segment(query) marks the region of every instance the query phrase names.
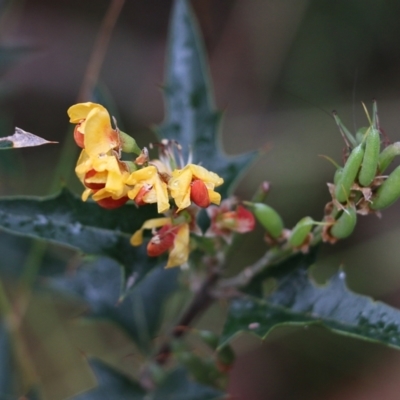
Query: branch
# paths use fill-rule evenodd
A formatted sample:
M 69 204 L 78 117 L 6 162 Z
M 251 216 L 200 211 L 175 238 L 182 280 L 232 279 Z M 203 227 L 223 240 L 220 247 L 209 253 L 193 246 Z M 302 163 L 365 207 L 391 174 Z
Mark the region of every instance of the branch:
M 170 338 L 162 344 L 157 353 L 155 359 L 159 365 L 164 365 L 168 360 L 171 354 L 171 347 L 170 343 L 171 339 L 174 339 L 182 337 L 188 329 L 192 322 L 210 307 L 215 298 L 212 294 L 212 289 L 220 277 L 220 271 L 216 269 L 212 271 L 199 289 L 186 310 L 177 323 L 170 334 Z

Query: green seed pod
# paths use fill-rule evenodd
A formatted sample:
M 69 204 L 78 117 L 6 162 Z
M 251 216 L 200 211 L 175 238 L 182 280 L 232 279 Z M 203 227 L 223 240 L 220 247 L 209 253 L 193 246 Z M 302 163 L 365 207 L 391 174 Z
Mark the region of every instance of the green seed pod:
M 380 210 L 389 206 L 395 202 L 400 196 L 400 166 L 398 166 L 389 176 L 383 184 L 381 185 L 376 193 L 370 206 L 374 210 Z
M 338 239 L 343 239 L 349 236 L 353 231 L 356 225 L 357 220 L 357 216 L 355 207 L 347 207 L 342 213 L 336 221 L 334 225 L 331 227 L 330 232 L 332 236 Z
M 363 143 L 364 139 L 366 133 L 369 128 L 365 127 L 363 127 L 358 130 L 356 134 L 356 139 L 359 144 Z
M 334 178 L 334 184 L 337 185 L 342 176 L 343 172 L 343 168 L 341 167 L 340 167 L 335 171 Z
M 371 127 L 367 135 L 364 155 L 360 171 L 358 178 L 359 183 L 363 186 L 369 186 L 372 182 L 376 175 L 379 158 L 380 146 L 380 136 L 379 131 Z
M 390 145 L 389 145 L 380 153 L 378 161 L 379 169 L 379 173 L 382 174 L 391 163 L 396 156 L 400 155 L 400 142 L 396 142 Z
M 299 221 L 293 229 L 288 240 L 289 244 L 294 247 L 298 247 L 302 245 L 310 232 L 314 223 L 314 220 L 310 217 L 304 217 Z
M 245 204 L 251 207 L 256 218 L 272 237 L 276 239 L 281 236 L 284 226 L 283 222 L 279 214 L 271 207 L 263 203 L 255 203 L 245 202 Z
M 351 187 L 355 180 L 357 175 L 364 156 L 364 151 L 361 144 L 354 148 L 346 162 L 345 166 L 344 166 L 342 175 L 337 184 L 335 190 L 335 195 L 337 200 L 342 203 L 346 202 L 348 198 L 350 191 Z

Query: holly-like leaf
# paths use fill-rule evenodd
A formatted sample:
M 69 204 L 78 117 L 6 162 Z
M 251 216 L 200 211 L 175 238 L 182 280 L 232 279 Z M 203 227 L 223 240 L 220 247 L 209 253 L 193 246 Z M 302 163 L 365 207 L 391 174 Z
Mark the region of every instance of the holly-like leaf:
M 127 289 L 134 283 L 136 283 L 156 265 L 156 259 L 149 258 L 143 248 L 131 246 L 129 240 L 132 233 L 141 227 L 144 221 L 157 215 L 155 208 L 151 206 L 138 208 L 133 205 L 126 205 L 118 209 L 112 210 L 101 209 L 95 202 L 83 202 L 76 196 L 70 193 L 67 189 L 63 189 L 59 194 L 45 198 L 25 197 L 10 197 L 0 199 L 0 227 L 14 233 L 37 238 L 73 247 L 87 254 L 110 257 L 115 260 L 124 267 L 127 284 Z
M 223 187 L 218 190 L 225 196 L 231 185 L 246 168 L 254 157 L 254 153 L 233 157 L 228 157 L 222 152 L 220 140 L 218 136 L 218 127 L 220 120 L 220 114 L 215 109 L 212 98 L 212 92 L 209 75 L 205 63 L 205 51 L 201 41 L 196 22 L 187 0 L 175 0 L 170 23 L 169 42 L 164 90 L 167 109 L 165 121 L 158 129 L 160 137 L 175 140 L 181 144 L 183 153 L 186 158 L 191 149 L 193 153 L 193 162 L 199 163 L 223 177 L 225 181 Z
M 185 369 L 183 368 L 179 368 L 168 375 L 168 376 L 161 386 L 153 393 L 150 399 L 155 400 L 217 400 L 225 397 L 224 393 L 211 387 L 197 383 L 190 379 Z
M 92 317 L 97 317 L 110 319 L 119 324 L 135 341 L 141 349 L 145 351 L 150 349 L 150 343 L 156 335 L 160 326 L 163 308 L 167 299 L 177 286 L 178 269 L 163 269 L 164 265 L 160 265 L 143 278 L 141 282 L 137 285 L 121 300 L 121 290 L 123 279 L 118 264 L 107 258 L 100 258 L 80 267 L 74 275 L 56 278 L 49 281 L 51 287 L 76 296 L 88 304 L 89 310 L 87 316 Z
M 17 127 L 16 126 L 14 135 L 0 138 L 0 150 L 14 148 L 33 147 L 42 145 L 47 144 L 57 143 L 59 142 L 49 141 L 44 139 L 38 136 L 31 133 L 25 131 Z
M 146 392 L 142 389 L 138 383 L 131 380 L 100 361 L 94 359 L 89 361 L 98 381 L 98 387 L 74 397 L 73 400 L 128 400 L 145 400 Z
M 400 311 L 383 303 L 374 301 L 369 297 L 351 292 L 345 285 L 345 273 L 341 271 L 332 277 L 328 285 L 323 287 L 318 287 L 310 280 L 306 269 L 299 268 L 279 279 L 277 290 L 268 298 L 263 300 L 250 297 L 237 299 L 232 302 L 221 340 L 221 344 L 227 343 L 240 332 L 251 332 L 263 338 L 274 328 L 281 325 L 300 325 L 320 324 L 336 333 L 370 341 L 377 342 L 400 349 Z

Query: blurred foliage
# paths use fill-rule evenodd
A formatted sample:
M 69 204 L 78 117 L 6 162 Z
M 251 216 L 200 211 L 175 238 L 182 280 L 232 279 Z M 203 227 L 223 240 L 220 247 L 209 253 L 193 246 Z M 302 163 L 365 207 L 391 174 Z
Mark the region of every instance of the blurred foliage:
M 216 2 L 193 1 L 211 56 L 211 68 L 216 77 L 216 93 L 225 115 L 224 143 L 229 153 L 252 150 L 271 143 L 270 152 L 252 168 L 238 188 L 243 199 L 264 179 L 272 181 L 273 189 L 268 199 L 284 216 L 288 227 L 306 213 L 319 219 L 329 194 L 324 183 L 333 176 L 333 167 L 315 157 L 322 152 L 340 160 L 342 143 L 333 121 L 317 108 L 338 108 L 341 115 L 357 124 L 366 117 L 354 109 L 354 103 L 378 96 L 384 129 L 392 140 L 397 136 L 400 50 L 398 16 L 400 5 L 394 2 L 305 1 L 301 11 L 291 3 L 228 1 Z M 33 1 L 25 6 L 19 27 L 23 35 L 34 37 L 33 46 L 19 43 L 0 45 L 0 97 L 3 103 L 0 119 L 0 136 L 10 136 L 13 125 L 22 126 L 47 138 L 62 141 L 67 133 L 65 108 L 74 102 L 80 83 L 86 54 L 97 26 L 91 25 L 106 8 L 106 1 L 94 3 Z M 121 300 L 120 295 L 126 287 L 119 264 L 112 260 L 115 251 L 92 252 L 108 258 L 84 259 L 73 250 L 51 244 L 44 255 L 35 287 L 51 291 L 61 304 L 79 304 L 79 315 L 96 319 L 109 318 L 140 345 L 140 354 L 149 351 L 149 338 L 158 334 L 166 300 L 177 285 L 177 271 L 168 271 L 169 281 L 159 263 L 152 263 L 142 270 L 128 245 L 116 257 L 118 262 L 130 261 L 125 278 L 133 277 L 137 285 Z M 169 4 L 127 2 L 121 26 L 104 67 L 101 84 L 109 87 L 126 131 L 134 131 L 143 142 L 150 140 L 149 122 L 161 120 L 161 97 L 155 86 L 160 82 L 166 19 Z M 322 282 L 344 261 L 350 289 L 382 298 L 394 305 L 399 305 L 399 282 L 397 245 L 399 209 L 396 205 L 381 222 L 372 218 L 359 224 L 356 237 L 331 249 L 324 247 L 313 272 Z M 170 83 L 164 86 L 168 107 L 192 104 L 202 116 L 187 113 L 184 117 L 175 108 L 167 114 L 158 132 L 171 138 L 193 142 L 186 134 L 204 118 L 207 141 L 199 142 L 203 154 L 213 155 L 214 165 L 226 160 L 210 137 L 214 137 L 220 118 L 209 95 L 209 79 L 200 66 L 193 66 L 193 55 L 185 65 L 185 75 L 192 86 L 171 97 L 179 81 L 170 69 L 166 76 Z M 36 149 L 31 151 L 2 152 L 0 163 L 0 190 L 2 194 L 28 193 L 45 194 L 58 160 L 58 150 Z M 109 223 L 121 223 L 115 235 L 125 242 L 140 223 L 131 205 L 110 214 L 110 219 L 99 215 L 93 203 L 84 204 L 64 191 L 64 199 L 75 212 L 67 228 L 85 232 L 83 219 L 92 214 L 102 230 Z M 70 244 L 83 251 L 96 244 L 73 235 L 76 240 L 58 240 L 56 229 L 61 211 L 56 210 L 44 236 L 32 231 L 35 226 L 43 230 L 43 213 L 48 214 L 50 203 L 3 199 L 7 219 L 31 207 L 31 230 L 12 229 L 17 232 Z M 38 303 L 22 294 L 20 298 L 9 295 L 10 303 L 31 302 L 31 329 L 37 329 L 41 349 L 46 348 L 47 333 L 53 331 L 65 339 L 58 344 L 58 350 L 72 348 L 69 334 L 59 326 L 72 316 L 56 316 L 50 305 L 53 297 Z M 114 387 L 120 397 L 143 398 L 143 391 L 133 379 L 93 359 L 90 363 L 100 384 L 99 388 L 76 397 L 84 399 L 100 399 L 110 395 L 109 388 Z M 32 240 L 0 232 L 1 273 L 12 292 L 23 270 Z M 16 396 L 11 384 L 24 382 L 10 352 L 10 331 L 3 322 L 0 332 L 0 390 L 13 400 Z M 337 346 L 343 358 L 357 358 L 336 337 L 324 346 L 309 343 L 311 336 L 317 343 L 324 343 L 324 334 L 302 335 L 290 332 L 297 347 L 292 354 L 307 365 L 315 365 L 320 356 L 312 358 L 314 345 L 329 360 L 323 350 Z M 309 387 L 291 391 L 287 383 L 307 374 L 305 368 L 294 369 L 282 379 L 281 393 L 306 399 L 316 386 L 315 397 L 329 387 L 333 359 L 318 368 L 319 379 L 310 380 Z M 176 389 L 174 400 L 192 391 L 211 399 L 219 394 L 212 389 L 198 386 L 179 368 L 152 397 L 163 400 Z M 257 232 L 240 247 L 235 260 L 239 265 L 247 265 L 265 250 Z M 83 391 L 94 385 L 94 376 L 77 361 L 75 380 Z M 242 171 L 250 156 L 226 166 L 230 182 Z M 289 346 L 286 335 L 277 333 L 267 340 L 275 346 Z M 358 348 L 358 354 L 375 356 L 370 345 Z M 203 64 L 201 44 L 195 39 L 190 48 L 201 52 L 198 64 Z M 35 40 L 44 42 L 43 33 L 50 44 L 38 52 Z M 249 294 L 261 294 L 262 284 L 248 287 Z M 71 359 L 64 369 L 54 361 L 54 370 L 66 374 Z M 240 378 L 252 377 L 252 370 L 244 366 Z M 9 14 L 11 2 L 3 1 L 0 8 Z M 363 372 L 356 367 L 343 373 L 353 376 Z M 323 289 L 305 285 L 304 289 L 322 294 Z M 300 311 L 308 325 L 310 316 L 308 309 Z M 73 50 L 61 39 L 62 34 L 75 46 Z M 35 394 L 28 399 L 40 398 L 44 394 L 34 388 Z M 274 45 L 284 54 L 274 58 Z M 63 389 L 55 386 L 48 393 L 61 393 Z M 169 66 L 179 61 L 171 53 Z M 235 326 L 233 332 L 249 325 L 247 318 L 243 326 Z M 94 341 L 97 327 L 87 336 Z M 293 315 L 291 306 L 280 312 Z M 191 29 L 186 18 L 181 25 Z M 279 22 L 278 26 L 268 22 L 269 18 Z M 264 393 L 257 398 L 273 398 Z M 51 387 L 51 378 L 43 379 Z M 318 386 L 318 381 L 326 383 L 326 387 Z M 307 259 L 305 268 L 314 263 Z M 128 209 L 130 218 L 123 217 Z

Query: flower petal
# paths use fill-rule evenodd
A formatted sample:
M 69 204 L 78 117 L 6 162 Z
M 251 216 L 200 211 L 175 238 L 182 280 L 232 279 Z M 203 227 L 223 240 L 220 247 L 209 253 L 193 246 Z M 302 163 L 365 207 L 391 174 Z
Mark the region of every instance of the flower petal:
M 190 184 L 192 180 L 192 173 L 190 169 L 185 167 L 185 168 L 181 170 L 177 170 L 173 171 L 172 176 L 168 184 L 172 198 L 174 199 L 179 211 L 183 209 L 188 207 L 191 203 L 190 198 Z
M 192 172 L 193 176 L 201 180 L 206 183 L 208 182 L 214 184 L 215 186 L 219 186 L 223 184 L 224 180 L 215 173 L 210 171 L 209 171 L 205 168 L 201 166 L 193 164 L 190 164 L 186 167 L 190 168 L 191 172 Z
M 168 262 L 165 268 L 170 268 L 179 266 L 187 262 L 189 255 L 189 245 L 190 241 L 189 226 L 188 224 L 183 224 L 179 230 L 174 241 L 174 245 L 169 255 Z
M 84 138 L 85 148 L 88 154 L 91 155 L 106 154 L 109 150 L 120 147 L 118 132 L 112 129 L 109 115 L 107 111 L 104 107 L 96 107 L 89 112 L 86 119 L 84 129 Z
M 134 246 L 138 246 L 142 244 L 143 240 L 143 230 L 146 229 L 150 229 L 157 228 L 163 226 L 167 224 L 171 224 L 171 218 L 155 218 L 157 219 L 152 219 L 145 221 L 141 228 L 134 233 L 130 240 L 130 243 Z
M 70 118 L 70 122 L 73 123 L 78 123 L 83 120 L 87 118 L 87 116 L 92 109 L 100 107 L 103 108 L 100 104 L 98 104 L 90 102 L 85 102 L 87 103 L 79 103 L 72 106 L 67 110 L 67 112 Z

